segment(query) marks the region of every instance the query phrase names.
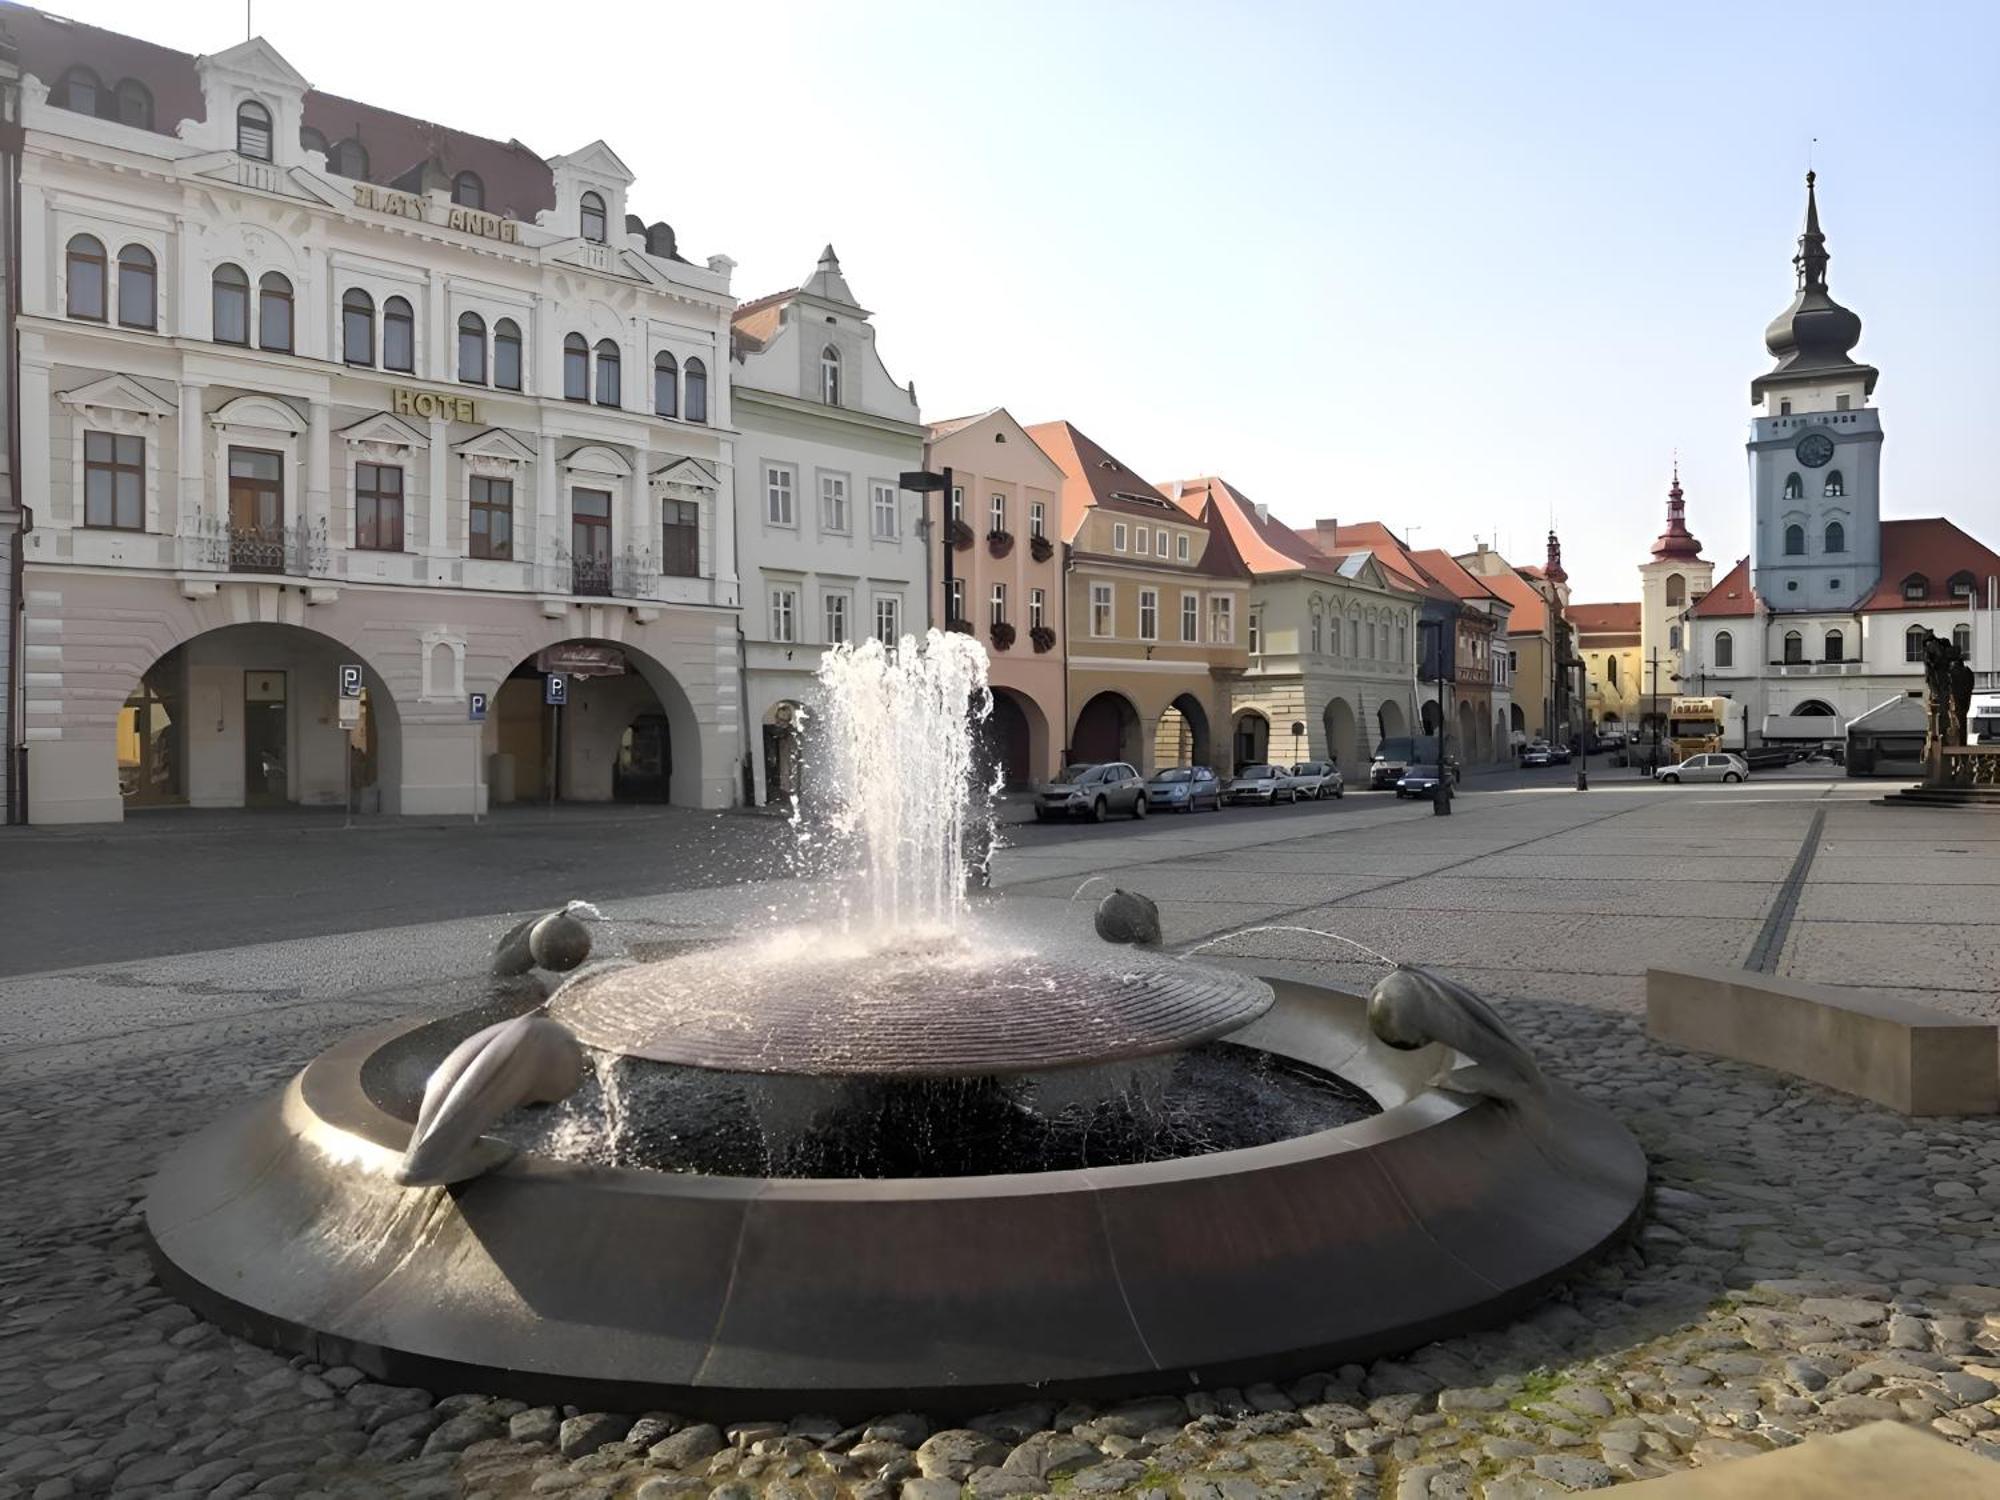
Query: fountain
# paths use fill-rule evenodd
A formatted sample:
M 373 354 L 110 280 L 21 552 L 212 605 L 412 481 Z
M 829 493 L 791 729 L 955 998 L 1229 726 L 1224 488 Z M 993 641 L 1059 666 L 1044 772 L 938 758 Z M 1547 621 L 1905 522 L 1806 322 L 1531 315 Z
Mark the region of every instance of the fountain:
M 156 1262 L 168 1286 L 228 1330 L 405 1383 L 625 1410 L 667 1408 L 721 1415 L 976 1409 L 1053 1391 L 1101 1396 L 1260 1380 L 1399 1351 L 1518 1312 L 1633 1221 L 1645 1188 L 1644 1156 L 1614 1119 L 1549 1078 L 1480 998 L 1436 975 L 1396 966 L 1368 997 L 1162 952 L 1157 909 L 1139 893 L 1114 890 L 1097 905 L 1094 931 L 1010 920 L 1004 902 L 969 911 L 966 880 L 992 832 L 969 785 L 985 655 L 970 639 L 933 632 L 927 641 L 829 652 L 806 731 L 813 798 L 799 824 L 851 872 L 808 923 L 733 936 L 643 961 L 588 961 L 590 929 L 577 909 L 522 923 L 502 940 L 490 1003 L 455 1016 L 395 1024 L 351 1038 L 177 1150 L 157 1174 L 145 1210 Z

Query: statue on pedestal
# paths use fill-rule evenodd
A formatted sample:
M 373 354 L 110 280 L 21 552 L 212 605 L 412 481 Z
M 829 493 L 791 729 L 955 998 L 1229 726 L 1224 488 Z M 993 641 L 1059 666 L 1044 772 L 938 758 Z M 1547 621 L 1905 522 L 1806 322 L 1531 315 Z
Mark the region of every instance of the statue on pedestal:
M 1970 703 L 1975 676 L 1955 642 L 1928 631 L 1923 645 L 1927 722 L 1925 757 L 1927 769 L 1926 781 L 1937 786 L 1946 780 L 1943 749 L 1966 746 Z

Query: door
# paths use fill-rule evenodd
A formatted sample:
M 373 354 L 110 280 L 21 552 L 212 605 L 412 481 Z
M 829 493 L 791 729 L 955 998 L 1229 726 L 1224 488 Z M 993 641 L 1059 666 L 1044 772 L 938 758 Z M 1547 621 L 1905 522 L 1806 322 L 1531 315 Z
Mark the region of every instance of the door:
M 245 771 L 245 807 L 283 806 L 290 800 L 288 793 L 287 679 L 284 671 L 250 671 L 245 673 L 243 738 Z
M 609 595 L 611 591 L 612 545 L 611 512 L 611 492 L 602 490 L 578 489 L 573 491 L 572 541 L 574 594 Z
M 667 722 L 662 714 L 644 714 L 635 719 L 623 734 L 614 774 L 614 800 L 666 802 L 671 778 L 671 753 Z
M 228 484 L 231 569 L 235 571 L 282 572 L 285 564 L 284 540 L 283 456 L 278 452 L 231 447 L 228 458 Z

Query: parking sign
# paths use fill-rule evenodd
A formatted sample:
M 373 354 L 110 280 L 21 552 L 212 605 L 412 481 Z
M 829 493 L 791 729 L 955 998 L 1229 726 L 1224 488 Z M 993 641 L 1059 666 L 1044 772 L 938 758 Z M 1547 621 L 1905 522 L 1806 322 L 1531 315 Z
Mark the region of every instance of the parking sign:
M 566 703 L 567 689 L 567 679 L 564 674 L 552 673 L 547 676 L 545 683 L 545 703 L 554 706 L 561 706 Z
M 361 696 L 363 685 L 363 670 L 361 664 L 345 663 L 339 667 L 339 694 L 344 699 L 357 699 Z
M 487 694 L 475 692 L 468 695 L 468 720 L 475 723 L 483 722 L 487 715 Z

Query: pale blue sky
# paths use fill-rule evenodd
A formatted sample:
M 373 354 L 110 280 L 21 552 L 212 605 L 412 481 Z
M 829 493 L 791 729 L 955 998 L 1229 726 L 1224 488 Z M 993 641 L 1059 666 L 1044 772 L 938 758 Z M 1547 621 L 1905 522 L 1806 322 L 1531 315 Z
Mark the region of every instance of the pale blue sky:
M 899 378 L 914 378 L 928 418 L 1004 404 L 1025 422 L 1066 416 L 1151 479 L 1219 471 L 1288 520 L 1377 518 L 1455 551 L 1496 534 L 1517 562 L 1536 562 L 1553 512 L 1578 600 L 1636 597 L 1634 567 L 1660 527 L 1671 456 L 1678 447 L 1692 527 L 1721 567 L 1748 549 L 1745 432 L 1764 324 L 1788 301 L 1809 137 L 1815 137 L 1834 294 L 1865 319 L 1859 356 L 1882 368 L 1884 514 L 1946 515 L 2000 543 L 2000 497 L 1991 458 L 2000 388 L 2000 7 L 1993 4 L 1150 4 L 543 4 L 256 0 L 256 25 L 318 86 L 557 154 L 602 135 L 638 174 L 634 210 L 673 223 L 690 258 L 729 253 L 743 298 L 802 281 L 831 240 Z M 70 0 L 62 12 L 200 53 L 243 36 L 242 0 Z

